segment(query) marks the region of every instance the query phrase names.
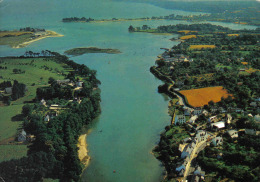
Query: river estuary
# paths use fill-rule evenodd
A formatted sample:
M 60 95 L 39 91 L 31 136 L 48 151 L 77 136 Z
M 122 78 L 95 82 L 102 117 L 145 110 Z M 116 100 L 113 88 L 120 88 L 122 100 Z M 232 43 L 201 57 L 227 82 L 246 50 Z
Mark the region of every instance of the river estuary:
M 109 182 L 133 181 L 148 182 L 159 181 L 163 175 L 163 168 L 160 163 L 151 153 L 159 139 L 159 135 L 170 122 L 170 118 L 167 113 L 168 98 L 157 93 L 157 88 L 162 82 L 156 78 L 149 72 L 149 68 L 153 65 L 157 55 L 163 52 L 159 47 L 171 47 L 179 43 L 170 41 L 171 35 L 157 35 L 141 33 L 128 33 L 128 25 L 139 26 L 145 24 L 152 27 L 171 24 L 186 23 L 182 21 L 147 21 L 92 23 L 62 23 L 61 19 L 65 17 L 91 17 L 96 19 L 123 18 L 135 18 L 167 15 L 172 14 L 193 14 L 188 12 L 163 9 L 149 4 L 121 2 L 115 2 L 108 0 L 68 0 L 64 1 L 56 0 L 4 0 L 0 5 L 0 20 L 1 30 L 11 30 L 25 27 L 44 28 L 64 35 L 65 37 L 47 38 L 20 49 L 15 49 L 5 46 L 0 46 L 0 56 L 18 56 L 29 50 L 36 52 L 47 49 L 61 53 L 72 48 L 93 46 L 103 48 L 113 48 L 121 50 L 122 54 L 88 54 L 70 58 L 78 63 L 85 64 L 92 69 L 96 69 L 98 78 L 102 83 L 100 87 L 102 92 L 101 96 L 102 100 L 101 105 L 102 113 L 91 126 L 92 130 L 87 139 L 89 153 L 91 160 L 89 167 L 82 173 L 82 181 Z M 246 28 L 255 28 L 252 26 L 218 23 L 235 29 Z

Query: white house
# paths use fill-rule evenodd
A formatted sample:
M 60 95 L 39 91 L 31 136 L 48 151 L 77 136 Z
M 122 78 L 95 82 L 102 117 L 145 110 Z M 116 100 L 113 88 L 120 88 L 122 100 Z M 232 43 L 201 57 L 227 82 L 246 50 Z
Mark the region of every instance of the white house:
M 220 137 L 216 137 L 212 140 L 212 144 L 215 146 L 218 146 L 223 144 L 223 138 L 219 136 Z
M 181 154 L 181 158 L 183 159 L 187 157 L 187 156 L 191 156 L 189 155 L 191 154 L 193 149 L 192 149 L 190 145 L 186 147 Z
M 220 122 L 212 123 L 211 126 L 212 129 L 219 129 L 217 130 L 225 128 L 225 122 L 221 121 Z
M 26 140 L 26 132 L 23 130 L 19 133 L 18 137 L 18 141 L 21 142 L 27 141 Z
M 208 121 L 210 123 L 218 121 L 217 120 L 217 116 L 213 116 L 209 118 Z
M 50 120 L 50 116 L 48 115 L 46 115 L 44 119 L 45 122 L 49 122 Z
M 46 106 L 46 101 L 43 99 L 42 99 L 39 104 L 45 106 Z
M 191 117 L 189 121 L 189 123 L 195 123 L 196 119 L 197 121 L 198 115 L 195 115 Z
M 184 115 L 176 115 L 175 118 L 175 125 L 180 124 L 182 124 L 186 122 L 186 120 Z
M 230 124 L 231 124 L 232 118 L 233 117 L 229 114 L 227 114 L 227 123 Z
M 79 81 L 77 82 L 76 83 L 77 88 L 78 87 L 82 87 L 83 85 L 83 81 Z
M 194 172 L 194 176 L 195 175 L 205 176 L 205 171 L 202 171 L 200 166 L 198 166 Z
M 227 131 L 228 135 L 232 138 L 237 138 L 238 136 L 238 131 L 233 129 L 234 130 L 231 130 Z
M 209 136 L 207 132 L 203 130 L 198 130 L 196 135 L 195 138 L 196 141 L 199 142 L 206 140 L 207 140 L 207 139 Z
M 192 112 L 192 109 L 190 108 L 185 108 L 184 111 L 184 115 L 186 116 L 190 116 Z
M 194 115 L 200 115 L 201 114 L 203 110 L 200 108 L 195 108 L 193 112 Z

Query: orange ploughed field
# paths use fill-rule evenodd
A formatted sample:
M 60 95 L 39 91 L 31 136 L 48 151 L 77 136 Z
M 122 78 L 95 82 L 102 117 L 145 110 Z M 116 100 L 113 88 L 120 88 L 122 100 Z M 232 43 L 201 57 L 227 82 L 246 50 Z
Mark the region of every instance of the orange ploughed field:
M 232 95 L 228 93 L 226 89 L 225 90 L 222 86 L 219 86 L 215 87 L 208 87 L 199 89 L 183 90 L 179 92 L 184 95 L 186 97 L 189 104 L 194 107 L 201 107 L 208 104 L 208 102 L 212 101 L 214 102 L 218 102 L 220 101 L 222 97 L 227 98 L 228 96 L 232 96 Z
M 217 47 L 214 45 L 190 45 L 189 49 L 204 49 L 202 48 L 207 49 L 211 49 Z

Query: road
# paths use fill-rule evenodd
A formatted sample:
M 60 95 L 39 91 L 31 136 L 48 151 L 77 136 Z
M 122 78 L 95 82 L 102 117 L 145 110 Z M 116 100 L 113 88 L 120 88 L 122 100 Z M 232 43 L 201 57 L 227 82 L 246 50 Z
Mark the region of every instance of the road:
M 205 148 L 207 141 L 206 139 L 205 141 L 203 141 L 197 144 L 193 150 L 190 156 L 189 162 L 187 163 L 184 174 L 183 181 L 186 181 L 186 179 L 190 172 L 191 162 L 194 158 L 196 158 L 198 153 Z
M 176 93 L 169 90 L 173 87 L 173 84 L 172 84 L 168 87 L 168 91 L 177 96 L 179 100 L 179 105 L 182 105 L 186 107 L 187 108 L 194 109 L 186 105 L 183 98 Z
M 204 150 L 204 149 L 207 145 L 207 141 L 209 140 L 205 140 L 203 141 L 202 141 L 196 145 L 190 156 L 189 162 L 187 164 L 185 169 L 184 176 L 182 181 L 186 181 L 187 176 L 191 173 L 190 169 L 192 160 L 195 159 L 200 151 Z M 213 135 L 211 134 L 209 142 L 215 137 L 217 136 L 215 135 Z

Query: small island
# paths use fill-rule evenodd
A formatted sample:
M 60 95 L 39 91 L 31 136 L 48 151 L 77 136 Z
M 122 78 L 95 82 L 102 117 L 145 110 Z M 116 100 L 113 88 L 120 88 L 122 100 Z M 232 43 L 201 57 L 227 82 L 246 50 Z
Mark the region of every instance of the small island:
M 7 45 L 13 48 L 20 48 L 25 47 L 30 44 L 36 41 L 49 37 L 60 37 L 64 36 L 53 31 L 43 29 L 27 27 L 26 28 L 22 28 L 19 30 L 5 31 L 7 30 L 1 31 L 0 32 L 0 45 Z
M 102 53 L 113 54 L 117 54 L 121 53 L 121 51 L 117 49 L 105 49 L 94 47 L 83 47 L 81 48 L 75 48 L 65 51 L 65 54 L 75 56 L 77 56 L 90 53 Z

